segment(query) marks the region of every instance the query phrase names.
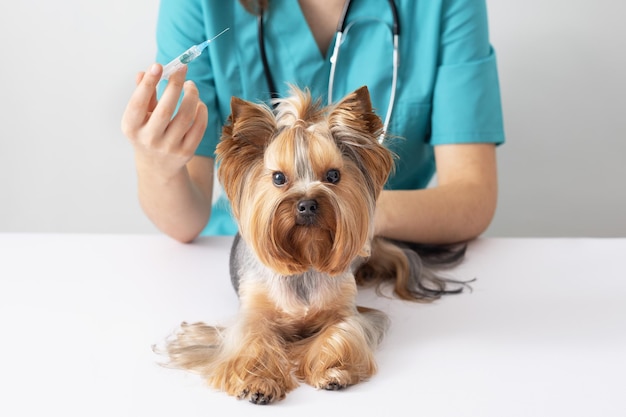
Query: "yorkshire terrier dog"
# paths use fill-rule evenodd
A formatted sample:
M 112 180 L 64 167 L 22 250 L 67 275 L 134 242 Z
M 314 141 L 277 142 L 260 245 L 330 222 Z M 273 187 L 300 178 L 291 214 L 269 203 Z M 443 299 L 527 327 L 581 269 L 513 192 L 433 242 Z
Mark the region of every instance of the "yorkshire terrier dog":
M 357 285 L 390 283 L 399 298 L 417 301 L 430 301 L 446 293 L 462 291 L 462 287 L 451 291 L 446 289 L 447 280 L 436 275 L 431 266 L 455 263 L 463 257 L 464 247 L 460 250 L 430 252 L 438 256 L 420 256 L 413 246 L 372 236 L 376 200 L 393 168 L 393 155 L 377 140 L 382 132 L 382 122 L 373 110 L 367 88 L 361 87 L 333 106 L 323 107 L 308 92 L 293 88 L 291 97 L 276 100 L 274 109 L 233 97 L 230 116 L 216 150 L 219 179 L 230 201 L 239 229 L 231 250 L 230 267 L 232 282 L 240 300 L 239 314 L 231 327 L 215 327 L 202 323 L 186 324 L 167 342 L 166 351 L 171 366 L 195 371 L 205 377 L 210 386 L 256 404 L 267 404 L 281 399 L 301 381 L 320 389 L 337 390 L 367 379 L 376 372 L 374 353 L 385 332 L 388 321 L 384 313 L 356 305 Z

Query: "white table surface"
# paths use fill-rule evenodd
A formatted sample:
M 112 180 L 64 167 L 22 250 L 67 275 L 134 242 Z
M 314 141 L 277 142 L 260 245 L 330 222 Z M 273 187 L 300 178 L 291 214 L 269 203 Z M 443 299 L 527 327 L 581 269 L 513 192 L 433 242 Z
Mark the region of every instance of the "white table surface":
M 360 303 L 381 309 L 390 315 L 393 324 L 377 355 L 379 371 L 371 380 L 338 392 L 319 391 L 302 384 L 283 401 L 263 408 L 209 389 L 197 375 L 161 367 L 150 346 L 163 341 L 183 320 L 222 324 L 233 318 L 239 305 L 228 277 L 229 238 L 205 238 L 187 246 L 158 235 L 88 235 L 0 234 L 0 416 L 233 416 L 237 415 L 308 416 L 385 416 L 395 409 L 411 416 L 626 416 L 626 239 L 479 239 L 470 245 L 466 262 L 451 273 L 457 278 L 478 278 L 472 293 L 449 297 L 428 306 L 376 297 L 372 291 L 361 292 Z

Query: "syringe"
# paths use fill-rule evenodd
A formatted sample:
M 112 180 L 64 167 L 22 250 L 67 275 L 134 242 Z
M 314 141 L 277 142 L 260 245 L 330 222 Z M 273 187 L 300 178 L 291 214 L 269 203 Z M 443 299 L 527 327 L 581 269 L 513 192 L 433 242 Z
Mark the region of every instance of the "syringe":
M 211 42 L 231 28 L 227 28 L 212 38 L 200 44 L 194 45 L 177 57 L 163 67 L 163 71 L 161 79 L 167 80 L 170 76 L 180 68 L 185 65 L 189 63 L 198 57 Z

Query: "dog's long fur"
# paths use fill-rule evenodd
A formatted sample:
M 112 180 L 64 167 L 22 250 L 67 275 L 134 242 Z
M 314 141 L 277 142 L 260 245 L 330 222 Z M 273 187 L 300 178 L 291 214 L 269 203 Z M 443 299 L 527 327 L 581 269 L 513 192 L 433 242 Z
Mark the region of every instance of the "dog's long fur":
M 385 332 L 388 320 L 382 312 L 356 306 L 357 285 L 390 285 L 399 298 L 416 301 L 431 301 L 450 291 L 446 288 L 449 281 L 436 276 L 431 267 L 457 263 L 463 256 L 463 250 L 441 251 L 439 247 L 426 257 L 419 255 L 429 248 L 372 237 L 375 203 L 393 167 L 393 155 L 377 141 L 383 124 L 372 108 L 367 88 L 361 87 L 334 106 L 323 107 L 307 93 L 294 88 L 292 96 L 277 101 L 275 109 L 233 98 L 231 104 L 232 112 L 216 151 L 219 178 L 230 201 L 241 232 L 235 237 L 231 253 L 231 279 L 240 299 L 240 311 L 233 326 L 221 328 L 200 323 L 184 324 L 166 347 L 171 365 L 203 374 L 211 386 L 258 404 L 266 404 L 282 398 L 301 381 L 322 389 L 339 389 L 369 378 L 376 370 L 374 352 Z

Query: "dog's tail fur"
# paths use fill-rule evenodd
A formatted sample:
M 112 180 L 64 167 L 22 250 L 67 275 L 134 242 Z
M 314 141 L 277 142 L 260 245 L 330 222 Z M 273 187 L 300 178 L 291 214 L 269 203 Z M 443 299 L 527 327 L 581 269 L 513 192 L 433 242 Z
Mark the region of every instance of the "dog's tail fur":
M 376 286 L 378 292 L 382 293 L 385 286 L 389 285 L 393 286 L 393 293 L 401 299 L 425 303 L 433 301 L 444 295 L 461 293 L 465 289 L 472 289 L 469 285 L 470 281 L 463 281 L 447 278 L 440 275 L 441 271 L 458 265 L 464 258 L 466 250 L 466 244 L 451 245 L 423 245 L 397 241 L 376 237 L 372 242 L 372 249 L 370 258 L 358 268 L 355 274 L 357 284 L 363 286 Z

